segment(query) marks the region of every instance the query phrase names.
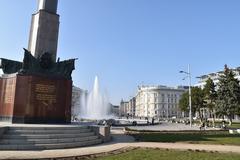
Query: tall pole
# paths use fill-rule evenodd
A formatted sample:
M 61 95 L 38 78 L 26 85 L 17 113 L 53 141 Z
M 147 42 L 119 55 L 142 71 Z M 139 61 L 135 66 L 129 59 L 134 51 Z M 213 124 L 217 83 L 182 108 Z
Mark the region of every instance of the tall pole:
M 191 75 L 190 68 L 190 64 L 188 65 L 188 69 L 189 83 L 189 113 L 190 127 L 192 127 L 192 107 L 191 92 Z
M 169 119 L 169 103 L 168 101 L 167 108 L 167 119 Z M 168 97 L 168 99 L 169 99 L 169 98 Z
M 147 119 L 148 117 L 148 97 L 149 99 L 148 92 L 148 87 L 147 89 L 147 109 L 146 107 L 147 111 Z
M 134 114 L 133 116 L 134 110 L 134 97 L 132 96 L 130 96 L 130 111 L 132 114 L 132 119 L 134 118 Z
M 132 99 L 132 119 L 134 119 L 134 109 L 135 105 L 134 100 L 134 96 Z

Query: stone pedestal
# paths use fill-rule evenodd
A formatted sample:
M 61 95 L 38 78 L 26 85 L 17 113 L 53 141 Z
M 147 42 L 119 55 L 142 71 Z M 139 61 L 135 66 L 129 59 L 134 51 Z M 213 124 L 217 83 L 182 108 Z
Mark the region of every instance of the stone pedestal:
M 101 138 L 103 142 L 107 142 L 111 141 L 111 137 L 110 128 L 111 130 L 110 126 L 90 126 L 90 127 L 95 133 L 97 135 Z
M 0 78 L 0 121 L 6 121 L 14 123 L 71 123 L 71 103 L 72 85 L 72 81 L 60 78 L 51 78 L 42 76 L 28 75 L 13 74 L 11 75 L 5 75 Z

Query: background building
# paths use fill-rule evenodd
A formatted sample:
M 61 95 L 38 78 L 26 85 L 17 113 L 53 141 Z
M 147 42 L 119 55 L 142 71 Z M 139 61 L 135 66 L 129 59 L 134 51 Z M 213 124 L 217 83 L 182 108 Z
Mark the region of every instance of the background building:
M 179 109 L 179 101 L 181 96 L 186 90 L 186 88 L 180 86 L 175 88 L 164 86 L 139 86 L 138 89 L 136 97 L 136 102 L 135 115 L 138 117 L 145 117 L 154 118 L 152 117 L 159 118 L 164 118 L 181 117 L 181 113 Z
M 121 100 L 120 105 L 119 112 L 119 116 L 127 116 L 127 111 L 129 107 L 129 102 L 127 101 Z
M 211 73 L 204 75 L 202 75 L 196 78 L 199 78 L 199 80 L 197 84 L 194 85 L 201 88 L 204 88 L 205 85 L 207 80 L 209 79 L 207 78 L 211 78 L 215 84 L 217 84 L 219 80 L 218 80 L 220 76 L 221 75 L 225 72 L 224 71 L 220 71 L 212 73 Z M 239 80 L 240 80 L 240 67 L 236 67 L 238 68 L 230 69 L 231 70 L 232 70 L 235 75 L 235 78 Z
M 137 98 L 133 97 L 128 101 L 124 101 L 122 100 L 120 104 L 119 115 L 120 116 L 131 117 L 135 117 L 136 103 L 136 99 Z
M 119 116 L 119 109 L 120 107 L 116 105 L 110 104 L 111 108 L 111 114 L 112 114 L 117 117 Z
M 127 110 L 127 114 L 132 117 L 135 117 L 136 113 L 135 114 L 136 110 L 136 99 L 137 98 L 133 97 L 129 100 L 129 102 Z
M 217 85 L 217 84 L 219 81 L 220 76 L 223 75 L 224 71 L 220 71 L 212 73 L 211 73 L 204 75 L 202 75 L 196 78 L 200 78 L 199 79 L 198 83 L 193 86 L 195 86 L 203 89 L 206 84 L 206 82 L 208 79 L 208 78 L 212 79 L 215 85 Z M 240 82 L 240 67 L 236 67 L 238 68 L 228 68 L 235 74 L 235 78 L 239 80 Z M 208 115 L 210 115 L 209 111 L 205 109 L 204 113 L 206 117 L 211 117 Z M 240 116 L 236 115 L 234 115 L 234 119 L 236 120 L 240 120 Z

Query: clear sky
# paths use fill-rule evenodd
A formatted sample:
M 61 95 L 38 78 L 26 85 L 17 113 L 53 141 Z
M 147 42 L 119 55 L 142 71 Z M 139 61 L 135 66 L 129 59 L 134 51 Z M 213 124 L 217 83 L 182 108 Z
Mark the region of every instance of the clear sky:
M 73 78 L 74 84 L 84 89 L 91 90 L 95 75 L 99 76 L 101 88 L 105 92 L 107 92 L 111 102 L 117 105 L 122 98 L 127 99 L 135 94 L 138 85 L 142 84 L 165 85 L 173 86 L 182 85 L 187 85 L 187 81 L 182 81 L 183 75 L 179 74 L 179 70 L 187 70 L 187 65 L 190 63 L 193 77 L 212 72 L 218 71 L 223 69 L 224 64 L 228 64 L 231 68 L 240 66 L 240 0 L 234 0 L 229 1 L 223 0 L 203 0 L 199 1 L 189 0 L 59 0 L 58 12 L 60 15 L 60 29 L 58 55 L 62 59 L 79 58 L 76 64 L 76 69 L 73 74 Z M 27 48 L 31 17 L 31 14 L 35 12 L 37 8 L 37 0 L 0 0 L 0 57 L 3 57 L 16 60 L 22 60 L 23 56 L 23 47 Z M 197 79 L 193 78 L 193 82 L 197 82 Z

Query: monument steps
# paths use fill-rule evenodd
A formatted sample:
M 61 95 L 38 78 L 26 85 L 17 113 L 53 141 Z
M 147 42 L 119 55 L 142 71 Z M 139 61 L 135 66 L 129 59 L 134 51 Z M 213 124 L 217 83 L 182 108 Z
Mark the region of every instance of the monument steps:
M 84 137 L 77 137 L 71 138 L 55 139 L 4 139 L 0 141 L 0 145 L 13 144 L 41 144 L 56 143 L 77 142 L 85 141 L 89 140 L 93 140 L 98 138 L 98 136 L 88 136 Z
M 38 126 L 36 128 L 35 124 L 34 126 L 30 127 L 32 126 L 23 127 L 25 126 L 20 127 L 22 126 L 17 126 L 11 127 L 10 126 L 9 131 L 14 130 L 14 131 L 17 130 L 32 130 L 34 128 L 36 130 L 58 130 L 56 129 L 64 130 L 62 129 L 66 130 L 70 129 L 73 130 L 88 129 L 88 126 L 76 126 L 78 127 L 73 126 L 67 127 L 59 125 L 59 126 L 44 127 Z
M 68 148 L 79 147 L 97 144 L 102 143 L 102 139 L 99 138 L 90 128 L 86 126 L 87 127 L 8 127 L 8 128 L 2 136 L 0 140 L 0 150 L 34 150 L 55 149 L 59 149 Z
M 61 129 L 53 130 L 42 130 L 36 129 L 38 130 L 10 130 L 8 133 L 8 134 L 13 135 L 29 134 L 66 134 L 68 133 L 75 134 L 88 132 L 92 131 L 90 129 L 86 129 L 72 130 L 71 129 L 65 130 L 66 129 L 59 130 Z
M 0 150 L 39 150 L 56 149 L 64 149 L 68 148 L 81 147 L 85 146 L 94 145 L 102 143 L 102 140 L 100 139 L 97 139 L 93 140 L 79 142 L 71 143 L 64 143 L 48 144 L 36 144 L 32 145 L 28 144 L 24 145 L 25 144 L 13 145 L 14 144 L 6 145 L 0 145 Z
M 30 134 L 26 135 L 22 134 L 17 135 L 11 134 L 13 135 L 9 134 L 9 135 L 6 134 L 2 136 L 4 140 L 5 139 L 37 139 L 35 138 L 39 139 L 43 139 L 56 138 L 71 138 L 76 137 L 76 135 L 83 137 L 86 136 L 91 136 L 95 134 L 92 132 L 84 132 L 86 133 L 72 134 Z

